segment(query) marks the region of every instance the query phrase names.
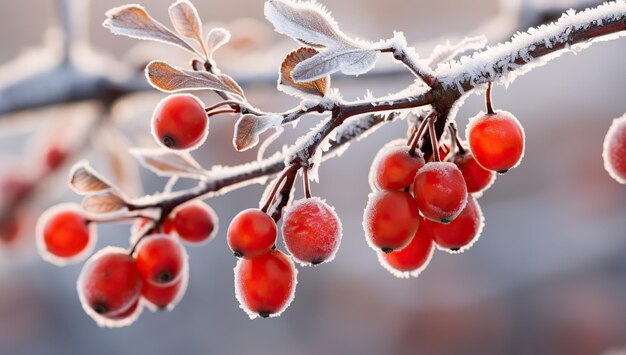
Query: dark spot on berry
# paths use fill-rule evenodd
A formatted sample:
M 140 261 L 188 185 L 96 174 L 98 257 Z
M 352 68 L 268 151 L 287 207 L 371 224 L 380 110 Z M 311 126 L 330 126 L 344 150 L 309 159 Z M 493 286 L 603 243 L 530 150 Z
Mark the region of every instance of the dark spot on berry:
M 394 250 L 390 248 L 381 248 L 382 251 L 387 254 L 391 253 Z
M 453 247 L 455 248 L 450 248 L 450 250 L 455 252 L 460 250 L 460 248 L 458 247 Z
M 267 311 L 260 311 L 259 314 L 262 318 L 268 318 L 270 316 L 271 312 Z
M 157 305 L 158 312 L 159 311 L 167 311 L 167 306 L 165 305 Z
M 451 223 L 452 219 L 445 218 L 440 220 L 439 219 L 439 223 L 443 224 L 447 224 Z
M 498 174 L 503 175 L 509 171 L 511 169 L 503 169 L 505 170 L 501 170 L 497 171 Z
M 173 277 L 173 275 L 168 271 L 163 271 L 159 273 L 158 274 L 156 278 L 157 283 L 159 283 L 163 284 L 172 281 Z
M 91 306 L 92 309 L 98 314 L 105 314 L 109 312 L 109 307 L 104 302 L 100 301 L 95 301 Z
M 164 136 L 162 140 L 164 145 L 169 148 L 173 148 L 175 145 L 175 141 L 171 136 L 167 135 L 165 136 Z
M 314 259 L 316 260 L 312 260 L 311 263 L 313 265 L 317 265 L 321 264 L 324 260 L 320 259 Z
M 274 244 L 271 249 L 271 250 L 275 250 L 276 249 L 276 245 Z
M 243 255 L 240 251 L 236 250 L 232 253 L 236 256 L 234 257 L 241 258 Z

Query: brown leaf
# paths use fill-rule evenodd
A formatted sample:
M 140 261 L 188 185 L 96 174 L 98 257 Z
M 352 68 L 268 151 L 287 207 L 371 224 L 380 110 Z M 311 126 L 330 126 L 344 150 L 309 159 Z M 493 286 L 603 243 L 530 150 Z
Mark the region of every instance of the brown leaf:
M 179 0 L 169 8 L 170 18 L 177 32 L 182 36 L 196 40 L 201 46 L 206 57 L 209 57 L 203 41 L 202 34 L 202 24 L 197 11 L 193 4 L 187 0 Z
M 218 77 L 224 85 L 231 89 L 234 93 L 235 92 L 241 97 L 245 99 L 245 95 L 243 90 L 239 84 L 232 78 L 229 76 L 225 74 L 219 74 Z
M 235 126 L 235 132 L 233 140 L 233 143 L 237 151 L 245 151 L 255 146 L 259 141 L 259 135 L 272 127 L 279 127 L 282 121 L 282 116 L 258 116 L 250 114 L 245 114 L 237 122 Z
M 137 158 L 140 164 L 157 174 L 161 176 L 183 176 L 195 178 L 204 176 L 205 172 L 197 162 L 187 153 L 180 153 L 159 149 L 154 150 L 148 149 L 131 149 L 131 154 Z
M 111 184 L 107 183 L 103 178 L 99 177 L 95 171 L 85 163 L 78 163 L 73 169 L 70 175 L 70 187 L 79 194 L 83 194 L 112 189 Z
M 320 97 L 324 97 L 330 85 L 330 77 L 328 76 L 309 82 L 296 82 L 292 77 L 291 73 L 296 66 L 303 61 L 312 57 L 319 53 L 318 51 L 312 48 L 302 47 L 289 53 L 283 61 L 280 68 L 280 77 L 278 85 L 278 89 L 290 95 L 303 97 L 302 94 L 311 95 Z
M 126 202 L 119 195 L 112 191 L 106 191 L 96 194 L 90 195 L 84 198 L 82 202 L 82 206 L 85 211 L 97 214 L 103 214 L 118 211 L 126 207 Z
M 102 25 L 107 28 L 114 34 L 119 35 L 124 35 L 133 38 L 148 40 L 152 40 L 176 45 L 193 53 L 197 53 L 193 48 L 182 39 L 153 18 L 146 12 L 144 8 L 138 5 L 128 5 L 109 10 L 106 14 L 107 18 Z
M 159 61 L 152 61 L 146 68 L 146 75 L 150 83 L 157 89 L 167 92 L 173 92 L 187 90 L 201 90 L 206 89 L 219 91 L 243 97 L 240 86 L 233 87 L 233 79 L 224 75 L 218 76 L 208 72 L 201 72 L 176 68 L 171 66 L 165 62 Z
M 219 48 L 230 41 L 231 35 L 229 31 L 223 28 L 214 28 L 210 30 L 207 36 L 206 41 L 206 45 L 210 55 L 216 51 Z

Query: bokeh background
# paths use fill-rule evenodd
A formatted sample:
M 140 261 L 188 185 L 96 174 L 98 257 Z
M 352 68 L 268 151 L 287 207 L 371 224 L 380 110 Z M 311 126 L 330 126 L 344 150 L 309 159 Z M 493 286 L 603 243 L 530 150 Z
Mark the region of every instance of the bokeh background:
M 426 271 L 417 279 L 398 280 L 381 267 L 364 238 L 361 221 L 369 190 L 366 173 L 377 150 L 392 139 L 405 136 L 405 122 L 390 123 L 320 168 L 320 183 L 312 186 L 314 192 L 336 207 L 344 226 L 343 242 L 335 261 L 317 268 L 301 268 L 295 301 L 280 318 L 250 321 L 234 297 L 232 269 L 236 263 L 225 242 L 226 225 L 239 210 L 256 206 L 264 187 L 256 184 L 207 201 L 221 217 L 219 238 L 208 245 L 190 249 L 190 283 L 183 301 L 171 312 L 144 312 L 136 323 L 124 329 L 101 329 L 81 310 L 74 285 L 81 265 L 59 268 L 41 261 L 34 250 L 32 228 L 12 244 L 0 246 L 0 354 L 340 354 L 589 354 L 624 353 L 626 338 L 626 188 L 612 180 L 604 170 L 601 155 L 603 138 L 612 120 L 626 113 L 625 43 L 623 39 L 595 45 L 577 55 L 568 54 L 517 79 L 508 89 L 498 85 L 493 93 L 496 106 L 514 113 L 526 128 L 527 149 L 521 166 L 498 178 L 495 185 L 479 200 L 487 222 L 479 242 L 462 256 L 437 252 Z M 346 0 L 325 3 L 346 32 L 370 39 L 388 38 L 394 30 L 403 30 L 425 58 L 437 42 L 485 32 L 494 43 L 560 9 L 585 6 L 585 1 L 458 1 Z M 217 54 L 216 61 L 228 74 L 254 84 L 244 87 L 252 103 L 267 110 L 284 110 L 298 103 L 272 87 L 281 57 L 297 44 L 279 36 L 262 20 L 262 0 L 195 1 L 203 20 L 239 30 L 237 46 Z M 98 103 L 86 102 L 0 116 L 0 155 L 6 163 L 0 167 L 0 175 L 36 170 L 39 162 L 33 158 L 33 140 L 44 140 L 51 135 L 63 137 L 71 127 L 98 117 Z M 48 30 L 58 24 L 57 2 L 50 0 L 27 0 L 5 3 L 0 15 L 0 63 L 15 63 L 16 58 L 45 42 L 54 47 L 56 35 Z M 140 45 L 129 39 L 112 35 L 100 25 L 107 9 L 127 3 L 122 0 L 93 0 L 79 16 L 89 18 L 87 36 L 92 48 L 137 69 L 148 59 L 167 59 L 183 66 L 190 58 L 164 45 Z M 165 94 L 151 92 L 134 95 L 115 104 L 108 117 L 131 146 L 152 146 L 148 125 L 152 107 Z M 225 117 L 212 120 L 208 142 L 193 155 L 206 166 L 241 163 L 255 158 L 255 152 L 235 153 L 230 140 L 234 121 Z M 399 89 L 412 81 L 409 73 L 384 77 L 368 75 L 335 82 L 347 99 L 363 96 L 367 87 L 377 96 Z M 34 217 L 48 206 L 61 201 L 79 201 L 79 197 L 65 190 L 69 163 L 54 176 L 42 182 L 37 195 L 30 203 L 29 210 Z M 109 176 L 114 175 L 107 148 L 111 141 L 95 138 L 72 160 L 86 159 Z M 131 190 L 135 173 L 148 194 L 162 189 L 166 181 L 136 167 L 131 159 L 117 158 L 131 177 L 127 184 Z M 100 227 L 98 245 L 128 245 L 128 225 Z M 483 97 L 471 95 L 456 118 L 463 131 L 467 119 L 483 108 Z M 320 119 L 312 115 L 271 147 L 275 149 L 294 140 Z M 168 0 L 152 0 L 143 2 L 153 16 L 166 24 Z M 24 75 L 51 60 L 43 55 L 21 67 Z M 92 70 L 103 70 L 101 62 L 92 61 Z M 5 71 L 0 86 L 11 80 Z M 205 102 L 215 102 L 214 96 L 204 95 Z M 394 64 L 382 62 L 384 69 Z

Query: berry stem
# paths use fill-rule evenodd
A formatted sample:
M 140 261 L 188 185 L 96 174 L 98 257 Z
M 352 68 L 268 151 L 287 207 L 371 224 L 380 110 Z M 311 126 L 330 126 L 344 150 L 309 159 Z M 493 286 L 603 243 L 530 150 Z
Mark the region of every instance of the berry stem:
M 486 92 L 486 103 L 487 113 L 491 115 L 492 114 L 494 114 L 494 110 L 493 110 L 491 93 L 492 91 L 492 83 L 493 82 L 489 81 L 488 86 Z
M 409 153 L 411 156 L 415 156 L 419 140 L 420 140 L 428 124 L 429 119 L 430 115 L 428 116 L 422 120 L 417 130 L 414 138 L 412 143 L 410 147 Z
M 268 197 L 266 202 L 261 209 L 266 214 L 274 201 L 280 187 L 282 183 L 289 175 L 293 175 L 294 170 L 295 172 L 299 168 L 295 165 L 291 165 L 287 168 L 286 168 L 276 181 Z
M 438 147 L 439 146 L 435 129 L 436 112 L 432 112 L 428 119 L 428 126 L 433 153 L 434 159 L 435 162 L 439 162 L 441 161 Z
M 310 183 L 308 175 L 308 169 L 304 168 L 306 169 L 303 169 L 303 182 L 305 194 L 305 196 L 308 200 L 309 199 L 312 197 L 310 187 Z
M 229 106 L 233 109 L 235 110 L 239 110 L 240 108 L 241 103 L 237 101 L 231 100 L 225 100 L 205 108 L 205 110 L 207 113 L 212 111 L 223 106 Z
M 230 108 L 229 109 L 215 110 L 216 111 L 207 112 L 207 116 L 209 117 L 216 116 L 222 114 L 238 113 L 240 111 Z
M 458 154 L 462 156 L 466 154 L 466 149 L 462 146 L 460 138 L 458 134 L 458 130 L 456 125 L 453 121 L 449 123 L 449 128 L 450 134 L 455 145 L 457 150 Z
M 415 125 L 411 125 L 411 132 L 407 141 L 407 146 L 411 147 L 414 139 L 415 139 L 417 131 L 417 127 Z

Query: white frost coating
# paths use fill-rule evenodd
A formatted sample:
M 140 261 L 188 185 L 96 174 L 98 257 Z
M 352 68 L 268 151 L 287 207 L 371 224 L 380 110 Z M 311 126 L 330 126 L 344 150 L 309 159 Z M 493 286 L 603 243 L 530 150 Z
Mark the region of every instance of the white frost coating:
M 318 197 L 313 197 L 306 199 L 302 199 L 295 202 L 287 210 L 283 218 L 283 222 L 281 230 L 285 243 L 286 248 L 296 262 L 302 266 L 315 266 L 310 262 L 314 260 L 303 260 L 298 257 L 313 257 L 313 255 L 323 256 L 321 263 L 331 262 L 334 258 L 340 246 L 343 231 L 341 222 L 334 208 Z M 320 225 L 312 225 L 321 218 L 324 222 Z M 297 244 L 300 239 L 305 239 L 305 245 Z M 294 225 L 290 224 L 293 217 Z M 303 222 L 306 226 L 300 226 Z M 334 234 L 329 234 L 329 232 L 334 232 Z
M 620 0 L 616 2 L 606 3 L 596 8 L 576 13 L 574 10 L 570 10 L 559 19 L 556 23 L 532 28 L 523 33 L 517 33 L 511 41 L 487 48 L 487 50 L 463 57 L 459 60 L 441 65 L 437 68 L 436 73 L 443 85 L 450 88 L 456 88 L 463 93 L 462 83 L 469 83 L 474 86 L 484 84 L 490 81 L 502 83 L 508 86 L 515 78 L 559 56 L 566 51 L 561 50 L 539 58 L 533 58 L 528 51 L 547 44 L 553 47 L 557 45 L 568 44 L 569 36 L 572 32 L 586 29 L 595 24 L 622 21 L 626 21 L 626 2 Z M 613 39 L 626 35 L 623 30 L 614 34 L 595 38 L 587 42 L 577 44 L 573 46 L 566 46 L 573 50 L 587 47 L 595 42 Z M 514 62 L 519 58 L 528 64 L 521 66 Z
M 407 271 L 403 271 L 396 269 L 390 265 L 384 257 L 384 254 L 381 250 L 377 251 L 377 255 L 379 263 L 388 271 L 394 276 L 400 279 L 416 278 L 420 275 L 422 271 L 426 269 L 432 259 L 434 254 L 435 248 L 432 244 L 429 253 L 425 262 L 418 268 L 414 270 Z
M 435 69 L 440 64 L 451 60 L 458 55 L 469 50 L 478 50 L 484 48 L 488 41 L 486 37 L 482 35 L 474 37 L 467 37 L 453 45 L 448 41 L 442 45 L 437 45 L 432 52 L 429 58 L 425 60 L 425 61 L 431 69 Z
M 308 82 L 319 79 L 337 72 L 340 72 L 347 75 L 358 75 L 366 73 L 374 67 L 379 55 L 379 51 L 375 49 L 351 48 L 342 48 L 340 49 L 330 49 L 322 52 L 296 65 L 292 72 L 292 76 L 296 82 Z
M 626 171 L 623 170 L 626 168 L 626 113 L 622 117 L 614 119 L 604 139 L 602 158 L 603 156 L 604 167 L 612 178 L 621 184 L 626 184 Z
M 391 141 L 385 144 L 377 153 L 372 161 L 368 175 L 368 180 L 371 191 L 374 192 L 380 190 L 380 189 L 376 182 L 376 167 L 380 166 L 380 161 L 382 157 L 386 155 L 388 151 L 406 145 L 406 139 L 399 138 Z
M 50 208 L 43 213 L 38 220 L 36 226 L 36 239 L 37 249 L 43 260 L 60 267 L 78 263 L 93 252 L 97 241 L 97 228 L 95 223 L 90 223 L 88 227 L 89 233 L 89 240 L 84 250 L 75 256 L 68 258 L 62 258 L 50 253 L 47 249 L 44 238 L 44 229 L 51 217 L 60 212 L 65 211 L 72 211 L 84 216 L 86 214 L 79 205 L 72 203 L 63 203 Z
M 281 136 L 284 131 L 284 129 L 281 125 L 281 127 L 277 127 L 273 133 L 262 142 L 258 149 L 257 154 L 257 161 L 261 161 L 264 159 L 265 153 L 269 147 L 274 142 Z M 295 120 L 298 121 L 300 120 Z
M 247 260 L 240 257 L 237 262 L 237 263 L 233 270 L 234 274 L 235 296 L 239 304 L 239 307 L 248 315 L 250 319 L 254 319 L 259 317 L 259 314 L 250 310 L 250 309 L 246 307 L 243 297 L 241 293 L 241 282 L 239 279 L 239 274 L 238 270 L 240 269 L 242 264 Z M 269 315 L 269 317 L 279 317 L 289 306 L 292 302 L 295 297 L 295 292 L 297 287 L 298 281 L 298 269 L 296 268 L 292 258 L 285 255 L 285 257 L 290 264 L 294 273 L 293 276 L 293 282 L 292 291 L 289 296 L 283 307 L 278 311 Z

